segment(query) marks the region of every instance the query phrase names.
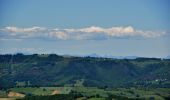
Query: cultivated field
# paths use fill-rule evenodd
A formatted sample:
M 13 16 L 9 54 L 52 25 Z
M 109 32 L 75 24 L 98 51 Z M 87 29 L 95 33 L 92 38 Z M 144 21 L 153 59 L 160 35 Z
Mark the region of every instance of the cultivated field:
M 117 100 L 127 99 L 132 100 L 136 99 L 141 100 L 168 100 L 170 97 L 170 89 L 168 88 L 154 88 L 156 89 L 150 88 L 106 88 L 88 87 L 22 87 L 18 88 L 12 88 L 5 90 L 1 90 L 0 93 L 0 100 L 15 100 L 19 98 L 21 99 L 25 97 L 20 97 L 16 95 L 13 95 L 13 97 L 9 97 L 9 94 L 10 92 L 23 94 L 26 96 L 50 96 L 54 95 L 58 96 L 62 94 L 68 95 L 70 94 L 79 95 L 75 98 L 78 100 L 110 100 L 107 98 L 113 98 Z

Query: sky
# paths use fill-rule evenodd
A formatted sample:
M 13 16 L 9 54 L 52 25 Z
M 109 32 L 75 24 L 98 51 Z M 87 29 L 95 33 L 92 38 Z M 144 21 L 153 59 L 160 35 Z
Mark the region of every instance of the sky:
M 29 53 L 27 54 L 36 53 L 54 53 L 62 55 L 66 54 L 73 55 L 84 55 L 95 54 L 101 55 L 124 56 L 130 56 L 153 57 L 165 57 L 170 55 L 170 48 L 169 44 L 170 40 L 170 6 L 169 8 L 170 2 L 169 0 L 0 0 L 0 54 L 15 53 Z

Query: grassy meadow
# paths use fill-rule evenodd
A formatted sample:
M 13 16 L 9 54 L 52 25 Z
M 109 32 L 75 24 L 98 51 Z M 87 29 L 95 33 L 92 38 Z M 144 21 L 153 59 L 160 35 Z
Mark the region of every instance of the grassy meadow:
M 48 96 L 63 96 L 61 95 L 67 96 L 68 94 L 68 98 L 71 94 L 75 100 L 112 100 L 110 99 L 119 100 L 141 100 L 166 100 L 170 99 L 170 89 L 168 88 L 109 88 L 87 87 L 14 87 L 16 88 L 12 88 L 5 90 L 1 90 L 0 93 L 0 100 L 19 100 L 17 99 L 23 100 L 27 100 L 26 98 L 33 96 L 45 97 Z M 14 97 L 9 97 L 9 93 L 11 92 L 24 94 L 26 96 L 24 97 L 17 97 L 17 95 L 12 96 Z M 53 99 L 56 100 L 61 100 L 59 99 Z M 39 99 L 34 99 L 37 100 Z

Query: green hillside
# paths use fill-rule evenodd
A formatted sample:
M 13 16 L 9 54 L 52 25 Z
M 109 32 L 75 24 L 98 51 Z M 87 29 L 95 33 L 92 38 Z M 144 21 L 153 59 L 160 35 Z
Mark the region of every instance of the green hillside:
M 14 55 L 0 55 L 0 88 L 5 88 L 17 86 L 66 86 L 64 85 L 73 86 L 78 85 L 89 86 L 93 86 L 104 87 L 108 86 L 113 87 L 139 87 L 137 86 L 146 87 L 170 87 L 170 60 L 166 59 L 162 60 L 157 58 L 147 58 L 125 59 L 118 59 L 104 58 L 82 57 L 60 56 L 53 54 L 48 54 L 50 55 L 44 54 L 40 55 L 36 54 L 30 55 L 16 54 Z

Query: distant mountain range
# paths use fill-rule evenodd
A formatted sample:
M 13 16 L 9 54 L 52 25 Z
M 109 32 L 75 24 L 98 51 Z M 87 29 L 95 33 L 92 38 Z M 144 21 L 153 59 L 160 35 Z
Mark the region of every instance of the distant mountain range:
M 165 59 L 170 59 L 170 56 L 166 56 L 168 57 L 165 57 Z
M 105 55 L 99 55 L 95 53 L 92 54 L 90 54 L 83 57 L 94 57 L 101 58 L 99 57 L 103 58 L 107 58 L 120 59 L 135 59 L 140 57 L 136 56 L 119 56 Z
M 107 58 L 120 59 L 130 59 L 143 58 L 155 58 L 153 57 L 148 57 L 134 56 L 115 56 L 106 54 L 104 55 L 100 55 L 96 53 L 91 53 L 93 54 L 83 55 L 77 55 L 65 54 L 60 56 L 69 57 L 89 57 L 102 58 Z M 19 54 L 30 55 L 33 53 L 13 53 L 15 54 Z M 163 57 L 160 59 L 170 59 L 170 56 L 165 56 L 167 57 Z

